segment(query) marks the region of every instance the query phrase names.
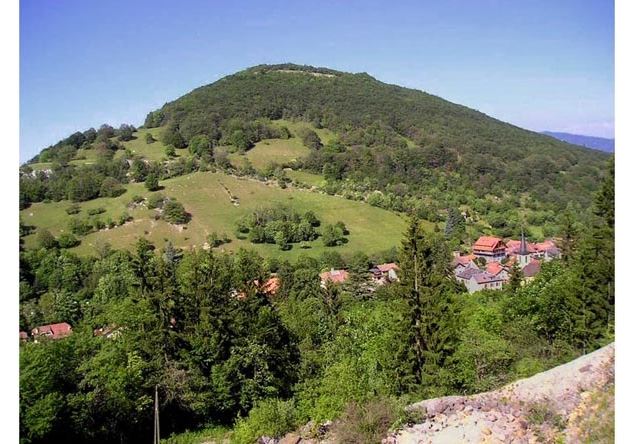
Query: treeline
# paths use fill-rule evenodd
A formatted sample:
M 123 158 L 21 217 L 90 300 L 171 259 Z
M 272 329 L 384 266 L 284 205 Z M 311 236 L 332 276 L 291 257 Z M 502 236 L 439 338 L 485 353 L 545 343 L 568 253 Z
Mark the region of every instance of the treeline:
M 23 331 L 44 323 L 66 321 L 73 326 L 73 335 L 63 340 L 23 344 L 20 355 L 20 426 L 23 442 L 136 442 L 147 437 L 152 426 L 152 397 L 154 385 L 159 386 L 163 435 L 209 424 L 233 425 L 239 414 L 234 441 L 248 443 L 271 430 L 281 434 L 312 419 L 317 422 L 336 418 L 346 411 L 344 428 L 368 434 L 369 425 L 356 420 L 354 405 L 390 400 L 415 401 L 426 397 L 488 390 L 555 365 L 614 340 L 614 184 L 611 170 L 597 196 L 589 222 L 581 225 L 571 212 L 558 227 L 565 258 L 544 264 L 541 274 L 530 284 L 470 295 L 451 278 L 449 248 L 442 235 L 425 233 L 416 217 L 411 220 L 398 255 L 400 281 L 369 293 L 364 284 L 370 262 L 395 258 L 369 258 L 361 252 L 345 259 L 336 254 L 327 254 L 322 261 L 301 256 L 295 264 L 263 259 L 244 249 L 234 255 L 180 251 L 168 243 L 160 252 L 145 240 L 139 240 L 133 253 L 102 248 L 96 258 L 81 258 L 53 246 L 20 253 L 20 325 Z M 318 272 L 331 267 L 349 267 L 350 277 L 346 284 L 320 287 Z M 261 285 L 275 271 L 281 284 L 274 297 L 265 295 Z M 373 427 L 385 427 L 395 421 L 398 409 L 385 409 Z M 93 329 L 104 327 L 119 332 L 111 338 L 93 335 Z

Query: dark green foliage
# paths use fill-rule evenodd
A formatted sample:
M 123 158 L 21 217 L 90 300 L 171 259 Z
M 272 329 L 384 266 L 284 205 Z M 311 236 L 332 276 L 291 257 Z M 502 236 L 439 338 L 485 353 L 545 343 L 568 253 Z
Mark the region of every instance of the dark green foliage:
M 166 119 L 183 125 L 199 121 L 207 123 L 187 138 L 200 134 L 210 135 L 208 128 L 213 127 L 220 131 L 225 142 L 245 150 L 259 139 L 245 122 L 261 119 L 301 119 L 335 131 L 340 137 L 339 144 L 313 151 L 305 163 L 306 167 L 336 180 L 370 178 L 374 189 L 384 190 L 399 183 L 408 184 L 408 194 L 423 196 L 444 181 L 444 192 L 463 193 L 467 190 L 482 197 L 487 193 L 501 195 L 507 192 L 528 191 L 534 199 L 558 209 L 572 199 L 585 205 L 589 203 L 589 194 L 597 185 L 596 177 L 605 154 L 583 149 L 494 120 L 479 112 L 453 104 L 423 92 L 381 83 L 366 74 L 350 74 L 329 70 L 329 76 L 317 76 L 307 73 L 320 72 L 321 68 L 292 65 L 263 65 L 243 71 L 196 90 L 164 106 L 161 110 Z M 415 146 L 406 146 L 405 137 L 413 142 Z
M 463 216 L 459 210 L 455 208 L 450 208 L 448 211 L 448 215 L 445 228 L 444 234 L 447 239 L 456 239 L 460 240 L 464 236 L 465 232 L 465 220 Z
M 425 235 L 417 218 L 412 218 L 403 242 L 400 257 L 400 282 L 396 291 L 407 303 L 409 307 L 408 318 L 411 326 L 409 342 L 413 350 L 409 358 L 412 367 L 413 381 L 416 385 L 422 384 L 424 391 L 430 395 L 434 394 L 434 387 L 439 385 L 439 373 L 458 344 L 458 304 L 457 297 L 459 287 L 454 280 L 449 278 L 449 253 L 446 246 L 437 238 Z
M 156 141 L 151 133 L 149 133 L 149 132 L 145 134 L 145 140 L 146 144 L 151 144 L 155 142 Z
M 152 128 L 157 127 L 162 125 L 164 120 L 164 114 L 160 111 L 155 111 L 148 113 L 144 123 L 145 128 Z
M 119 128 L 117 132 L 118 138 L 118 140 L 123 141 L 129 141 L 133 139 L 133 134 L 136 130 L 137 129 L 133 126 L 128 124 L 122 124 Z
M 209 155 L 211 156 L 213 155 L 212 144 L 207 135 L 202 135 L 194 136 L 190 141 L 188 146 L 190 153 L 199 156 Z
M 58 237 L 57 241 L 60 248 L 72 248 L 80 244 L 80 242 L 73 234 L 69 233 L 63 233 Z
M 47 249 L 53 248 L 57 246 L 57 242 L 54 236 L 47 230 L 39 230 L 37 236 L 37 242 L 39 247 Z
M 149 209 L 162 208 L 165 200 L 165 196 L 160 193 L 154 193 L 149 196 L 147 201 L 147 205 Z
M 307 147 L 316 150 L 321 148 L 322 144 L 320 139 L 316 132 L 310 129 L 304 129 L 300 134 L 303 144 Z
M 319 222 L 313 213 L 309 213 L 302 215 L 288 207 L 280 206 L 267 208 L 259 209 L 253 212 L 245 218 L 239 221 L 237 228 L 239 232 L 247 234 L 250 241 L 254 243 L 276 243 L 282 250 L 290 248 L 288 244 L 314 240 L 318 235 L 313 225 Z
M 159 189 L 159 183 L 158 178 L 155 173 L 150 173 L 147 177 L 145 181 L 145 187 L 150 191 L 155 191 Z
M 321 234 L 322 240 L 325 246 L 330 247 L 334 246 L 341 245 L 346 242 L 346 239 L 344 231 L 341 226 L 337 224 L 333 225 L 327 224 L 323 226 Z
M 173 158 L 176 157 L 176 151 L 174 146 L 172 145 L 168 145 L 165 149 L 165 153 L 169 158 Z
M 165 129 L 162 134 L 162 142 L 166 145 L 171 145 L 176 148 L 185 148 L 187 145 L 179 130 L 179 126 L 176 124 L 169 124 Z
M 97 208 L 92 208 L 87 210 L 87 214 L 90 216 L 101 214 L 105 212 L 105 210 L 103 207 L 99 207 Z
M 69 231 L 73 234 L 80 236 L 86 235 L 93 230 L 93 225 L 89 222 L 83 219 L 78 218 L 74 218 L 69 221 L 68 226 Z
M 166 221 L 170 223 L 177 224 L 184 224 L 188 222 L 190 218 L 189 214 L 185 210 L 181 203 L 173 199 L 168 199 L 164 202 L 163 207 L 162 218 Z
M 102 197 L 115 197 L 119 196 L 124 193 L 125 193 L 125 189 L 122 185 L 120 181 L 115 178 L 111 177 L 106 177 L 102 182 L 99 195 Z

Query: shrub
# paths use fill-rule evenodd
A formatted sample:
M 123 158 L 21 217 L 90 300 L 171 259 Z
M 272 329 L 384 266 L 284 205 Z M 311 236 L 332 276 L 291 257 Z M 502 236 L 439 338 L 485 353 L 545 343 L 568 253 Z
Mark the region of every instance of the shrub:
M 106 177 L 103 181 L 101 185 L 100 192 L 100 197 L 115 197 L 119 196 L 125 192 L 124 188 L 118 180 L 112 177 Z
M 258 402 L 252 409 L 247 417 L 239 420 L 236 425 L 231 441 L 240 444 L 252 444 L 261 436 L 265 436 L 273 438 L 280 437 L 295 428 L 296 424 L 294 413 L 294 406 L 293 401 L 284 401 L 277 399 L 271 399 Z
M 165 196 L 164 195 L 159 193 L 154 193 L 156 194 L 152 194 L 148 197 L 148 201 L 147 204 L 149 209 L 162 208 L 165 200 Z
M 42 248 L 48 249 L 53 248 L 58 244 L 54 236 L 47 230 L 40 230 L 37 235 L 37 241 L 38 245 Z
M 76 246 L 80 244 L 80 241 L 72 234 L 68 233 L 64 233 L 60 235 L 58 239 L 58 243 L 60 248 L 71 248 Z
M 183 224 L 188 222 L 189 217 L 182 204 L 174 199 L 168 199 L 163 206 L 163 219 L 169 223 L 178 224 Z
M 147 177 L 145 181 L 145 187 L 150 191 L 155 191 L 159 189 L 159 183 L 158 178 L 155 173 L 150 173 Z
M 152 135 L 152 134 L 148 132 L 148 133 L 145 134 L 145 140 L 146 144 L 150 144 L 155 142 L 156 141 Z
M 70 232 L 75 235 L 82 236 L 87 234 L 91 232 L 93 228 L 92 224 L 85 220 L 74 218 L 69 221 L 68 227 Z
M 105 211 L 106 210 L 102 207 L 98 207 L 100 208 L 92 208 L 87 210 L 87 214 L 91 216 L 92 216 L 104 213 Z
M 401 409 L 396 402 L 388 398 L 379 398 L 363 404 L 359 404 L 355 402 L 349 403 L 338 421 L 336 421 L 333 427 L 333 433 L 336 442 L 343 444 L 351 444 L 364 443 L 371 444 L 375 443 L 379 444 L 394 423 L 398 420 Z
M 123 225 L 125 223 L 130 220 L 132 220 L 132 217 L 126 212 L 125 212 L 120 216 L 118 221 L 119 225 Z
M 81 213 L 81 206 L 77 204 L 73 204 L 67 208 L 65 210 L 67 214 L 71 215 L 78 214 L 80 211 Z

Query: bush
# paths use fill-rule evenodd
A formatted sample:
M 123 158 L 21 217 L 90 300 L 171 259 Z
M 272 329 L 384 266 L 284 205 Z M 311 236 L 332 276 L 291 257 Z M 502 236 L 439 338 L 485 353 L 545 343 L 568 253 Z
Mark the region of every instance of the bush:
M 58 239 L 58 243 L 60 248 L 71 248 L 76 246 L 80 244 L 80 241 L 72 234 L 68 233 L 64 233 L 60 235 Z
M 106 177 L 103 181 L 100 190 L 100 197 L 115 197 L 119 196 L 125 192 L 125 190 L 121 183 L 116 179 L 112 177 Z
M 119 225 L 123 225 L 125 223 L 130 220 L 132 220 L 132 217 L 126 212 L 125 212 L 119 217 L 118 222 Z
M 150 173 L 147 177 L 145 181 L 145 187 L 150 191 L 155 191 L 159 189 L 159 183 L 158 178 L 155 173 Z
M 81 206 L 77 204 L 73 204 L 67 208 L 65 210 L 67 214 L 72 215 L 77 214 L 81 212 Z
M 148 132 L 148 133 L 145 134 L 145 140 L 146 144 L 150 144 L 155 142 L 156 141 L 152 135 L 152 134 Z
M 173 199 L 169 199 L 164 203 L 163 208 L 163 219 L 169 223 L 178 224 L 183 224 L 188 222 L 189 216 L 181 203 Z
M 48 249 L 53 248 L 58 244 L 54 236 L 47 230 L 40 230 L 37 235 L 37 241 L 38 245 L 42 248 Z
M 336 421 L 333 427 L 333 433 L 336 442 L 343 444 L 351 444 L 364 443 L 371 444 L 375 443 L 379 444 L 391 427 L 399 418 L 401 409 L 396 402 L 388 398 L 380 398 L 368 402 L 364 404 L 359 404 L 355 402 L 347 404 L 344 412 L 338 421 Z
M 87 214 L 91 216 L 92 216 L 104 213 L 105 211 L 106 210 L 102 207 L 98 207 L 100 208 L 92 208 L 87 210 Z
M 148 198 L 148 200 L 147 205 L 149 209 L 162 208 L 165 200 L 165 196 L 164 195 L 159 193 L 154 193 L 156 194 L 151 194 Z
M 93 228 L 92 224 L 85 220 L 74 218 L 69 221 L 68 227 L 70 232 L 75 235 L 82 236 L 87 234 L 91 232 Z
M 265 436 L 273 438 L 277 438 L 282 436 L 295 428 L 296 424 L 294 413 L 294 406 L 293 401 L 284 401 L 277 399 L 260 401 L 251 410 L 246 418 L 240 419 L 237 423 L 232 436 L 232 442 L 240 444 L 252 444 L 261 436 Z

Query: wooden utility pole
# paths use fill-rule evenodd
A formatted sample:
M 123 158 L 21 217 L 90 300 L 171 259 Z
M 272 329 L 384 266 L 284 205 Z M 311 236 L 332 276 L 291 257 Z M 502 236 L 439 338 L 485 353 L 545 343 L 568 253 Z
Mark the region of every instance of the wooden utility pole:
M 159 386 L 155 385 L 155 392 L 154 415 L 154 429 L 153 444 L 160 444 L 160 439 L 159 416 L 159 410 L 158 391 L 158 387 Z

